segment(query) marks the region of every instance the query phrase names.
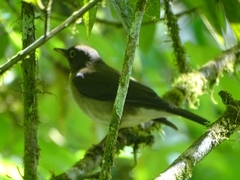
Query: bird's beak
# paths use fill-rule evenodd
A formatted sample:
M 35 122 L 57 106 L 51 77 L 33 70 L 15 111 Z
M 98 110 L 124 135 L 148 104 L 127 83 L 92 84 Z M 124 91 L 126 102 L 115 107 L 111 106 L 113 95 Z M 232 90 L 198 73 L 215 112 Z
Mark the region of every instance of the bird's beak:
M 61 48 L 54 48 L 54 50 L 58 52 L 66 57 L 67 57 L 66 54 L 66 50 Z

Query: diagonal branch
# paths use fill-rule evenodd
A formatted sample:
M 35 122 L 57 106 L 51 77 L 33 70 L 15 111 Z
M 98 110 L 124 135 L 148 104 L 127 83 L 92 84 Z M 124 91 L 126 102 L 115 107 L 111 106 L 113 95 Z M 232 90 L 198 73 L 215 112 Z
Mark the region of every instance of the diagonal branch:
M 63 173 L 58 175 L 53 175 L 50 180 L 63 180 L 84 179 L 88 179 L 88 177 L 95 173 L 99 176 L 99 169 L 102 159 L 104 151 L 104 145 L 106 141 L 106 136 L 99 144 L 95 145 L 94 144 L 91 148 L 87 150 L 85 155 L 83 159 L 80 160 L 70 168 L 70 169 Z M 116 153 L 118 153 L 126 146 L 134 145 L 136 147 L 141 144 L 149 145 L 153 144 L 153 136 L 148 134 L 144 129 L 144 132 L 139 132 L 140 129 L 126 128 L 128 129 L 120 129 L 119 134 L 116 146 Z
M 224 72 L 230 73 L 234 73 L 234 67 L 240 63 L 240 46 L 235 46 L 228 50 L 223 52 L 222 54 L 215 58 L 210 61 L 204 65 L 198 70 L 185 74 L 181 74 L 178 78 L 174 79 L 173 88 L 165 94 L 163 98 L 168 101 L 180 107 L 185 101 L 188 101 L 190 107 L 194 108 L 198 106 L 199 102 L 198 97 L 204 94 L 207 89 L 212 89 L 216 82 L 218 82 L 220 77 L 222 77 Z
M 222 100 L 226 107 L 226 110 L 222 117 L 212 124 L 210 128 L 200 137 L 183 153 L 170 165 L 168 169 L 167 169 L 156 178 L 156 180 L 178 180 L 185 179 L 191 177 L 192 171 L 195 166 L 208 154 L 217 146 L 219 145 L 229 138 L 231 134 L 232 134 L 239 128 L 240 124 L 240 101 L 233 100 L 231 96 L 226 92 L 222 91 L 218 93 L 221 96 Z
M 118 28 L 122 28 L 124 27 L 121 22 L 117 21 L 112 21 L 104 19 L 98 18 L 96 19 L 96 23 L 104 24 L 110 26 L 112 26 Z M 196 13 L 197 9 L 196 7 L 189 9 L 185 11 L 175 14 L 176 17 L 179 18 L 185 15 L 190 15 Z M 160 17 L 158 20 L 153 19 L 155 20 L 144 21 L 142 22 L 142 26 L 146 25 L 155 24 L 160 22 L 166 19 L 164 17 Z
M 20 61 L 30 53 L 42 45 L 53 37 L 64 29 L 68 27 L 69 25 L 73 23 L 86 12 L 94 6 L 99 2 L 102 0 L 93 0 L 91 1 L 77 11 L 76 11 L 68 18 L 62 23 L 54 29 L 48 33 L 47 33 L 45 37 L 44 35 L 42 36 L 33 43 L 24 49 L 22 50 L 12 57 L 4 64 L 0 66 L 0 76 L 15 65 L 17 63 Z

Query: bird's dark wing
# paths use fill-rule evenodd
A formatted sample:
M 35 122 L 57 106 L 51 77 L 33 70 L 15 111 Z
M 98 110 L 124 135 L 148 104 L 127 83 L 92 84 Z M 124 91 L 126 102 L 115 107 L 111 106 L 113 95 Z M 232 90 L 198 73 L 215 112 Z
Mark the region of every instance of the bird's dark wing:
M 77 88 L 80 93 L 91 98 L 103 101 L 114 101 L 116 94 L 120 75 L 116 72 L 111 73 L 111 75 L 108 73 L 104 71 L 87 72 L 81 73 L 81 70 L 76 76 L 72 78 L 72 82 L 75 87 Z
M 170 104 L 161 99 L 153 90 L 135 81 L 131 80 L 129 86 L 126 102 L 139 104 L 141 105 L 148 106 L 152 108 L 163 109 L 167 108 L 171 105 Z

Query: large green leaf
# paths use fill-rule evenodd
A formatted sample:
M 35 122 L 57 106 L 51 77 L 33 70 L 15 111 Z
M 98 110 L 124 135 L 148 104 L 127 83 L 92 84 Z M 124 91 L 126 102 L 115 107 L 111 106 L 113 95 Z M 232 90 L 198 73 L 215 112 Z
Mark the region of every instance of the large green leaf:
M 226 17 L 229 22 L 230 25 L 238 40 L 239 42 L 240 40 L 240 5 L 238 0 L 220 0 L 221 4 L 222 2 L 222 7 L 224 8 L 224 12 Z
M 96 20 L 97 6 L 95 6 L 92 8 L 83 15 L 83 21 L 86 28 L 88 38 L 90 36 L 91 32 L 92 29 L 95 21 Z M 83 5 L 87 4 L 90 0 L 84 0 L 83 3 Z
M 126 31 L 128 31 L 130 27 L 133 16 L 134 11 L 136 3 L 136 0 L 128 1 L 122 1 L 120 0 L 116 1 L 110 0 L 112 6 L 119 19 L 123 25 Z M 115 14 L 113 13 L 112 13 L 113 15 Z
M 203 14 L 201 15 L 206 17 L 205 23 L 209 23 L 208 27 L 212 34 L 213 36 L 214 34 L 212 33 L 216 33 L 221 36 L 222 36 L 222 32 L 226 30 L 226 24 L 224 15 L 221 9 L 221 8 L 220 4 L 216 1 L 210 0 L 212 1 L 207 0 L 203 0 L 202 3 L 202 8 Z M 210 26 L 211 26 L 213 31 L 211 31 Z
M 187 4 L 192 4 L 192 7 L 194 7 L 198 8 L 198 11 L 202 19 L 209 31 L 215 39 L 219 44 L 223 44 L 223 32 L 226 31 L 226 23 L 224 14 L 222 10 L 221 5 L 218 1 L 214 0 L 203 0 L 195 1 L 189 0 L 185 0 L 183 1 Z

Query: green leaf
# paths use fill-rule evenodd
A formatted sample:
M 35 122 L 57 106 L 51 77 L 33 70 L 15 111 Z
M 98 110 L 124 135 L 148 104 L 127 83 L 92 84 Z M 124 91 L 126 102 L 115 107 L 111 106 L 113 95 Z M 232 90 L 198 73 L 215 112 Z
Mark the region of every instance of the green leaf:
M 238 40 L 239 42 L 240 40 L 240 5 L 238 0 L 220 0 L 221 3 L 224 10 L 225 15 L 227 19 L 228 20 L 230 25 Z
M 218 34 L 222 35 L 222 30 L 226 31 L 226 24 L 224 15 L 221 8 L 220 4 L 216 1 L 210 0 L 212 1 L 207 0 L 203 0 L 202 3 L 202 10 L 204 13 L 203 15 L 205 16 L 207 20 L 213 28 Z
M 136 0 L 133 0 L 129 1 L 110 1 L 119 19 L 123 25 L 126 31 L 128 32 L 128 31 L 130 27 L 133 16 L 134 11 L 136 4 Z
M 240 21 L 240 5 L 238 0 L 220 0 L 221 4 L 222 2 L 222 7 L 224 8 L 224 12 L 229 22 L 235 23 L 239 23 Z
M 84 24 L 86 28 L 88 39 L 89 37 L 95 21 L 96 20 L 97 6 L 95 6 L 92 8 L 83 15 L 83 18 Z M 91 0 L 84 0 L 84 5 L 88 3 Z
M 226 23 L 224 14 L 222 10 L 221 4 L 217 1 L 211 0 L 203 0 L 199 1 L 185 0 L 185 4 L 186 3 L 190 6 L 191 3 L 192 7 L 196 7 L 199 9 L 199 13 L 202 19 L 209 31 L 218 43 L 222 45 L 223 43 L 224 45 L 223 32 L 226 31 Z

